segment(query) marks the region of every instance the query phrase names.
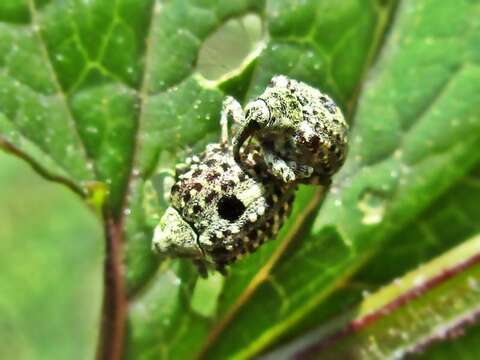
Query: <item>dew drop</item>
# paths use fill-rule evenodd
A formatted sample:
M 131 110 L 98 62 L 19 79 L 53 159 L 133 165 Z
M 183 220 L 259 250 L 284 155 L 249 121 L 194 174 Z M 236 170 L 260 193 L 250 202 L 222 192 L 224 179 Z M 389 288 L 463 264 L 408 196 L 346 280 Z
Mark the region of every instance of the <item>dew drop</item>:
M 380 223 L 383 219 L 385 212 L 386 201 L 383 193 L 377 191 L 371 190 L 367 190 L 362 194 L 357 206 L 363 214 L 361 222 L 365 225 L 374 225 Z
M 468 283 L 469 288 L 474 291 L 478 291 L 480 290 L 478 280 L 472 277 L 469 277 L 467 281 Z
M 98 133 L 98 128 L 97 128 L 93 126 L 90 126 L 86 127 L 86 132 L 94 134 Z
M 155 14 L 159 14 L 162 10 L 163 7 L 161 3 L 159 2 L 157 2 L 154 8 L 154 12 Z
M 450 125 L 451 123 L 451 127 L 456 127 L 460 126 L 460 120 L 458 118 L 454 118 L 453 120 L 452 118 Z
M 418 275 L 418 277 L 417 275 L 413 281 L 414 286 L 420 287 L 421 286 L 425 283 L 425 277 L 422 275 Z
M 196 69 L 204 79 L 212 81 L 217 81 L 222 78 L 231 76 L 240 71 L 255 57 L 261 52 L 265 45 L 265 39 L 264 26 L 261 18 L 256 14 L 252 13 L 239 17 L 234 17 L 227 21 L 221 26 L 204 41 L 199 51 L 198 59 Z
M 393 178 L 396 178 L 400 175 L 399 174 L 397 170 L 391 170 L 390 172 L 390 176 Z

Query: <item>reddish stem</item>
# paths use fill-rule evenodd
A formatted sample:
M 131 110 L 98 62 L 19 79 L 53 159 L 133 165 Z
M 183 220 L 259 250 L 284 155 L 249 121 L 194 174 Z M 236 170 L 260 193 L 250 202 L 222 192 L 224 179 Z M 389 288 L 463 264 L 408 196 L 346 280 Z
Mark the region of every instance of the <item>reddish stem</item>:
M 120 360 L 123 353 L 127 304 L 123 275 L 122 254 L 123 230 L 122 221 L 116 221 L 109 215 L 104 216 L 106 241 L 103 284 L 103 299 L 101 321 L 101 326 L 97 351 L 97 360 Z

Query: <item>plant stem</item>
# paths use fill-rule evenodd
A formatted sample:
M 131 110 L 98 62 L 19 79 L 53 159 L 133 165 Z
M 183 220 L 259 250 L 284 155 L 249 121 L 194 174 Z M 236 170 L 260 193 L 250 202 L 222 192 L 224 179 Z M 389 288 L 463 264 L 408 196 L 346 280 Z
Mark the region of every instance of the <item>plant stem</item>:
M 103 299 L 101 321 L 101 326 L 97 350 L 97 360 L 121 360 L 123 353 L 127 305 L 123 275 L 122 255 L 123 229 L 122 221 L 115 221 L 111 215 L 104 215 L 106 243 L 103 284 Z

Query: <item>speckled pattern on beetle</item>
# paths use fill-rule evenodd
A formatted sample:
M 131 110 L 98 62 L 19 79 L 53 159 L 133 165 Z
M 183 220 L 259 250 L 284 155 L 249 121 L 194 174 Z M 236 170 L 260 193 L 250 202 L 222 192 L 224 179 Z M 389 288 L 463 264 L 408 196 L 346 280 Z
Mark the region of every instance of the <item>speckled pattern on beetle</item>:
M 274 181 L 266 170 L 266 165 L 261 158 L 258 150 L 249 149 L 247 156 L 242 151 L 242 167 L 234 160 L 231 145 L 224 143 L 208 145 L 206 150 L 200 156 L 191 158 L 191 166 L 183 172 L 177 175 L 177 181 L 171 190 L 171 205 L 167 210 L 156 230 L 153 243 L 154 249 L 163 254 L 188 257 L 195 261 L 201 274 L 206 275 L 206 269 L 211 265 L 224 274 L 225 267 L 247 253 L 255 251 L 262 243 L 276 235 L 284 221 L 290 212 L 296 185 Z
M 329 185 L 332 176 L 343 165 L 347 150 L 347 136 L 348 126 L 340 109 L 329 96 L 304 83 L 280 75 L 274 77 L 265 91 L 253 101 L 248 103 L 244 113 L 239 104 L 232 98 L 227 98 L 224 107 L 224 112 L 230 113 L 241 126 L 233 140 L 234 156 L 238 159 L 240 148 L 249 137 L 254 137 L 262 148 L 264 158 L 269 166 L 268 170 L 272 175 L 285 182 L 298 182 L 312 184 Z
M 290 212 L 296 189 L 299 183 L 329 185 L 332 176 L 343 164 L 347 148 L 347 125 L 339 108 L 328 96 L 306 84 L 277 75 L 262 95 L 247 104 L 245 114 L 239 103 L 229 96 L 225 99 L 220 122 L 222 138 L 219 143 L 210 144 L 202 154 L 189 158 L 186 165 L 177 167 L 176 181 L 171 190 L 170 206 L 166 211 L 156 228 L 152 245 L 154 250 L 165 256 L 191 258 L 196 264 L 201 274 L 205 276 L 210 266 L 225 274 L 225 267 L 245 254 L 253 251 L 265 241 L 275 236 Z M 233 142 L 228 139 L 228 116 L 233 118 Z

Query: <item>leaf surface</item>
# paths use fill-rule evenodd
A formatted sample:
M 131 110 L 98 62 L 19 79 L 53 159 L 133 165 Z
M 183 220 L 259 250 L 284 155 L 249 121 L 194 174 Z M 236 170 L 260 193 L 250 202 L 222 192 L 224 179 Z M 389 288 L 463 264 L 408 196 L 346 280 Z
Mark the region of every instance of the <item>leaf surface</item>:
M 480 130 L 480 51 L 480 7 L 477 1 L 464 0 L 453 3 L 446 0 L 360 1 L 263 1 L 147 0 L 83 1 L 11 0 L 0 3 L 0 146 L 29 162 L 43 176 L 66 185 L 99 207 L 124 233 L 123 255 L 128 307 L 127 358 L 190 357 L 193 353 L 210 358 L 246 358 L 259 354 L 283 339 L 297 335 L 336 315 L 342 308 L 358 303 L 361 290 L 374 290 L 473 235 L 477 227 L 468 219 L 478 208 L 461 189 L 478 170 Z M 190 263 L 176 260 L 160 264 L 149 248 L 155 219 L 144 204 L 151 184 L 162 170 L 170 169 L 188 153 L 200 151 L 207 143 L 218 140 L 221 103 L 227 93 L 245 102 L 262 92 L 274 74 L 283 74 L 306 82 L 330 94 L 342 108 L 350 124 L 350 154 L 328 194 L 310 186 L 300 188 L 292 215 L 276 239 L 231 268 L 230 277 L 217 285 L 213 308 L 199 312 L 197 276 Z M 233 69 L 219 60 L 212 65 L 228 68 L 220 78 L 207 80 L 205 54 L 238 51 L 242 47 L 248 50 Z M 248 18 L 261 23 L 260 47 L 249 46 Z M 221 40 L 232 21 L 244 24 L 240 34 L 232 37 L 239 43 Z M 452 215 L 463 223 L 444 230 L 443 218 Z M 444 198 L 450 207 L 437 211 Z M 217 48 L 208 49 L 216 40 Z

